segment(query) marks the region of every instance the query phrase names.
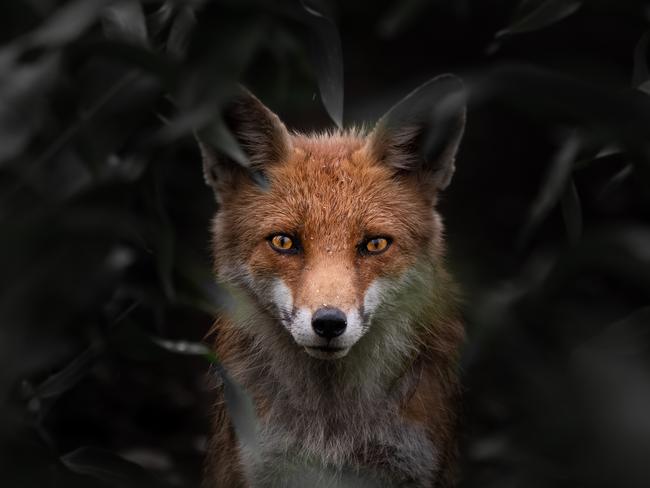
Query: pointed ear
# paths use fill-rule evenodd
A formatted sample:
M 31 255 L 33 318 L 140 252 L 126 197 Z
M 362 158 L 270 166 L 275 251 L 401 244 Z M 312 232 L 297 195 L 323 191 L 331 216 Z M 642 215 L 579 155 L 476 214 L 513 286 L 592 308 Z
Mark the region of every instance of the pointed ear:
M 204 177 L 207 184 L 213 188 L 218 202 L 222 203 L 223 197 L 228 191 L 232 191 L 241 178 L 248 177 L 262 186 L 266 183 L 264 171 L 267 166 L 281 161 L 290 150 L 291 142 L 288 131 L 277 115 L 269 109 L 249 91 L 242 87 L 239 92 L 225 107 L 220 118 L 196 135 L 202 153 Z
M 464 131 L 466 114 L 464 86 L 460 79 L 448 74 L 436 77 L 421 85 L 390 109 L 378 122 L 368 138 L 366 148 L 372 157 L 390 166 L 400 173 L 418 173 L 437 189 L 442 190 L 448 186 L 455 169 L 455 157 Z

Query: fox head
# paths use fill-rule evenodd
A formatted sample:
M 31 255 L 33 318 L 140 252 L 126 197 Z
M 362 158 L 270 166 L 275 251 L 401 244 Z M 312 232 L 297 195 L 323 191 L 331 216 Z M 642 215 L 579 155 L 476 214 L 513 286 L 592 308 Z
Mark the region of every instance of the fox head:
M 374 316 L 399 289 L 414 283 L 408 276 L 424 262 L 434 267 L 442 252 L 442 225 L 435 208 L 438 194 L 448 185 L 454 170 L 454 161 L 464 128 L 465 115 L 460 81 L 448 74 L 425 83 L 390 110 L 370 132 L 352 131 L 308 136 L 289 132 L 277 116 L 246 90 L 227 105 L 222 122 L 238 144 L 211 145 L 204 133 L 199 139 L 206 181 L 214 189 L 219 207 L 213 224 L 215 267 L 219 279 L 243 289 L 258 307 L 272 317 L 279 334 L 289 333 L 296 345 L 315 358 L 328 359 L 342 358 L 372 328 Z

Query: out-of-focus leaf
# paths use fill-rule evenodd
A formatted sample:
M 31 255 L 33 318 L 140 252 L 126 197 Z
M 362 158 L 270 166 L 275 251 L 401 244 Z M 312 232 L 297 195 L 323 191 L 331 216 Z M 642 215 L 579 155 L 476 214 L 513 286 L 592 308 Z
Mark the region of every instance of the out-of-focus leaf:
M 212 362 L 219 362 L 213 351 L 207 346 L 205 344 L 180 340 L 169 340 L 155 337 L 151 337 L 153 342 L 164 349 L 177 354 L 196 356 L 201 356 Z
M 134 72 L 130 72 L 123 76 L 89 107 L 84 110 L 76 122 L 72 124 L 50 143 L 42 154 L 38 156 L 32 164 L 37 167 L 46 162 L 64 148 L 85 126 L 85 124 L 103 108 L 123 89 L 135 80 L 138 75 Z
M 135 69 L 141 69 L 144 73 L 154 75 L 146 80 L 151 85 L 162 85 L 168 88 L 172 86 L 178 75 L 178 66 L 174 61 L 162 54 L 151 49 L 142 43 L 135 43 L 124 40 L 109 40 L 92 43 L 90 47 L 93 56 L 105 56 L 108 58 L 116 59 L 123 63 L 131 66 Z
M 191 259 L 185 259 L 181 256 L 178 263 L 178 271 L 180 279 L 184 281 L 183 291 L 179 292 L 177 298 L 179 302 L 201 311 L 212 317 L 219 315 L 224 305 L 223 295 L 226 293 L 215 281 L 211 269 L 202 262 L 197 262 Z
M 429 5 L 429 2 L 422 0 L 406 0 L 394 3 L 393 7 L 386 12 L 379 21 L 377 28 L 379 35 L 385 38 L 390 39 L 407 29 L 410 23 L 418 19 L 419 14 Z
M 599 349 L 608 354 L 619 357 L 635 357 L 635 359 L 642 359 L 644 354 L 650 352 L 650 330 L 647 325 L 650 324 L 650 307 L 643 307 L 630 314 L 621 320 L 610 325 L 576 350 L 574 354 L 578 355 L 586 349 Z
M 599 196 L 600 199 L 604 199 L 616 188 L 621 184 L 629 177 L 633 174 L 634 170 L 634 166 L 631 164 L 627 164 L 614 175 L 601 190 Z
M 642 92 L 647 93 L 645 94 L 650 94 L 650 80 L 646 81 L 645 81 L 638 86 L 637 88 Z
M 44 399 L 56 397 L 67 391 L 74 386 L 90 372 L 90 368 L 97 357 L 99 348 L 91 346 L 60 371 L 50 376 L 35 388 L 35 394 L 39 397 Z
M 585 168 L 589 166 L 594 163 L 616 159 L 621 157 L 623 154 L 618 146 L 614 145 L 609 145 L 599 150 L 593 157 L 589 156 L 582 159 L 578 159 L 574 164 L 574 169 L 577 170 Z
M 150 23 L 152 35 L 157 39 L 160 38 L 161 42 L 169 53 L 178 56 L 185 52 L 192 30 L 196 23 L 196 19 L 194 8 L 190 5 L 180 5 L 175 2 L 168 0 L 153 14 L 150 17 Z
M 176 289 L 173 278 L 174 261 L 175 239 L 174 230 L 172 226 L 163 200 L 162 189 L 162 183 L 158 174 L 154 190 L 154 204 L 158 215 L 159 223 L 156 227 L 153 245 L 156 251 L 155 254 L 158 272 L 163 286 L 164 291 L 168 299 L 175 300 Z
M 650 474 L 648 470 L 646 453 L 650 447 L 650 420 L 647 413 L 650 408 L 650 375 L 648 371 L 648 361 L 650 349 L 650 338 L 648 325 L 650 321 L 650 307 L 643 307 L 605 329 L 578 348 L 571 356 L 571 368 L 590 408 L 584 412 L 592 418 L 599 435 L 606 438 L 609 455 L 607 461 L 608 465 L 618 465 L 620 472 L 632 473 L 623 482 L 624 486 L 637 487 L 647 486 Z
M 514 19 L 511 25 L 496 33 L 497 38 L 515 34 L 523 33 L 538 30 L 558 22 L 571 15 L 577 11 L 582 5 L 582 0 L 545 0 L 536 8 L 522 17 Z
M 43 115 L 43 101 L 59 72 L 59 55 L 46 56 L 34 63 L 27 65 L 15 65 L 7 68 L 2 74 L 0 80 L 0 166 L 6 161 L 19 155 L 41 123 Z
M 604 144 L 615 144 L 626 150 L 632 149 L 636 153 L 645 154 L 650 151 L 650 137 L 646 128 L 650 125 L 650 99 L 634 90 L 619 92 L 604 89 L 593 84 L 588 84 L 576 79 L 527 65 L 512 65 L 500 67 L 475 80 L 470 86 L 475 106 L 483 101 L 496 99 L 526 114 L 535 120 L 556 126 L 565 125 L 582 128 L 583 132 L 596 134 Z M 637 158 L 634 165 L 647 166 L 649 162 L 644 158 Z
M 343 62 L 340 36 L 334 22 L 316 9 L 309 5 L 307 0 L 300 0 L 306 15 L 302 17 L 312 31 L 312 59 L 316 72 L 322 101 L 329 115 L 340 129 L 343 125 L 343 111 L 344 99 L 343 76 Z
M 650 31 L 646 31 L 640 39 L 635 47 L 634 54 L 634 60 L 632 82 L 633 86 L 650 95 L 650 72 L 648 68 L 648 42 L 650 38 Z
M 250 457 L 253 464 L 257 464 L 261 459 L 261 452 L 258 435 L 258 422 L 254 406 L 249 394 L 234 380 L 220 363 L 214 363 L 214 367 L 218 372 L 223 382 L 224 388 L 224 400 L 239 442 Z M 247 473 L 249 479 L 252 479 L 251 473 Z
M 582 209 L 580 199 L 573 179 L 570 179 L 562 196 L 562 211 L 569 241 L 571 244 L 576 244 L 581 237 L 583 224 L 582 215 Z
M 107 38 L 141 44 L 147 44 L 148 39 L 146 22 L 142 6 L 139 1 L 133 0 L 123 0 L 108 6 L 103 10 L 102 17 L 102 24 Z
M 100 354 L 102 349 L 100 345 L 92 345 L 85 350 L 62 369 L 51 375 L 33 389 L 34 396 L 40 399 L 47 399 L 57 397 L 69 390 L 90 373 L 93 364 Z M 139 306 L 139 302 L 136 301 L 123 310 L 111 323 L 112 326 L 119 324 Z
M 149 28 L 153 38 L 164 33 L 166 29 L 168 29 L 174 18 L 176 12 L 177 6 L 176 2 L 172 0 L 166 0 L 157 10 L 148 16 Z
M 531 207 L 527 221 L 523 228 L 519 238 L 520 247 L 526 244 L 534 231 L 558 201 L 566 187 L 567 182 L 573 167 L 573 163 L 578 153 L 580 146 L 580 139 L 576 134 L 572 134 L 565 141 L 557 153 L 549 168 L 544 182 L 540 188 L 537 196 Z
M 161 129 L 157 139 L 167 142 L 205 128 L 210 132 L 214 131 L 218 134 L 213 142 L 220 138 L 225 141 L 229 137 L 223 132 L 228 130 L 220 119 L 220 111 L 224 103 L 235 94 L 241 77 L 261 45 L 268 30 L 268 22 L 264 19 L 255 19 L 243 21 L 235 26 L 228 23 L 229 18 L 206 18 L 205 11 L 202 21 L 194 32 L 187 56 L 192 59 L 194 69 L 183 75 L 178 91 L 174 96 L 174 104 L 178 106 L 180 115 L 171 119 L 168 125 Z M 248 165 L 247 158 L 239 148 L 239 158 L 232 157 L 241 164 Z
M 119 456 L 109 451 L 92 447 L 82 447 L 64 455 L 60 459 L 63 465 L 75 473 L 91 477 L 114 487 L 150 488 L 164 486 L 162 482 L 156 479 L 142 467 Z
M 254 462 L 260 460 L 261 456 L 258 434 L 258 422 L 254 406 L 249 394 L 235 381 L 221 364 L 213 351 L 203 344 L 184 341 L 172 341 L 153 337 L 154 342 L 165 349 L 175 353 L 204 357 L 210 360 L 214 369 L 219 375 L 223 382 L 225 403 L 239 442 Z M 250 473 L 247 473 L 250 478 Z
M 95 22 L 101 13 L 103 7 L 108 4 L 111 0 L 72 0 L 67 3 L 56 11 L 51 17 L 30 36 L 30 45 L 44 45 L 50 47 L 60 46 L 75 39 L 79 36 Z
M 248 168 L 250 165 L 248 158 L 240 146 L 232 132 L 230 131 L 221 117 L 214 117 L 213 122 L 200 132 L 200 139 L 204 141 L 241 165 Z
M 196 23 L 196 17 L 193 9 L 188 6 L 183 6 L 175 16 L 170 30 L 166 45 L 168 52 L 174 55 L 179 56 L 184 53 L 187 47 L 192 29 Z

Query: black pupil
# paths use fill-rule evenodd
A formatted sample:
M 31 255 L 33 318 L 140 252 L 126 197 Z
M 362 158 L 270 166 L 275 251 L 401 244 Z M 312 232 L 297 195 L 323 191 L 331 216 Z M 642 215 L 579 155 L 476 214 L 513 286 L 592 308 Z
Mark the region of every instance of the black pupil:
M 288 244 L 288 238 L 283 236 L 282 235 L 279 239 L 280 243 L 280 247 L 286 247 Z

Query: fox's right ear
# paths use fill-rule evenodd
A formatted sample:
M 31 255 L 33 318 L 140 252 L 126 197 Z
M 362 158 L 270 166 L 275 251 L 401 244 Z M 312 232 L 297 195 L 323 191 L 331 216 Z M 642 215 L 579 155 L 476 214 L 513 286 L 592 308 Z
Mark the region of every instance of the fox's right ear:
M 249 178 L 262 186 L 266 182 L 264 170 L 267 165 L 281 161 L 290 150 L 291 142 L 287 129 L 277 116 L 249 91 L 242 87 L 237 95 L 225 106 L 220 119 L 200 131 L 196 135 L 202 155 L 204 177 L 207 184 L 213 188 L 218 202 L 223 203 L 224 195 L 236 189 L 238 183 L 243 178 Z

